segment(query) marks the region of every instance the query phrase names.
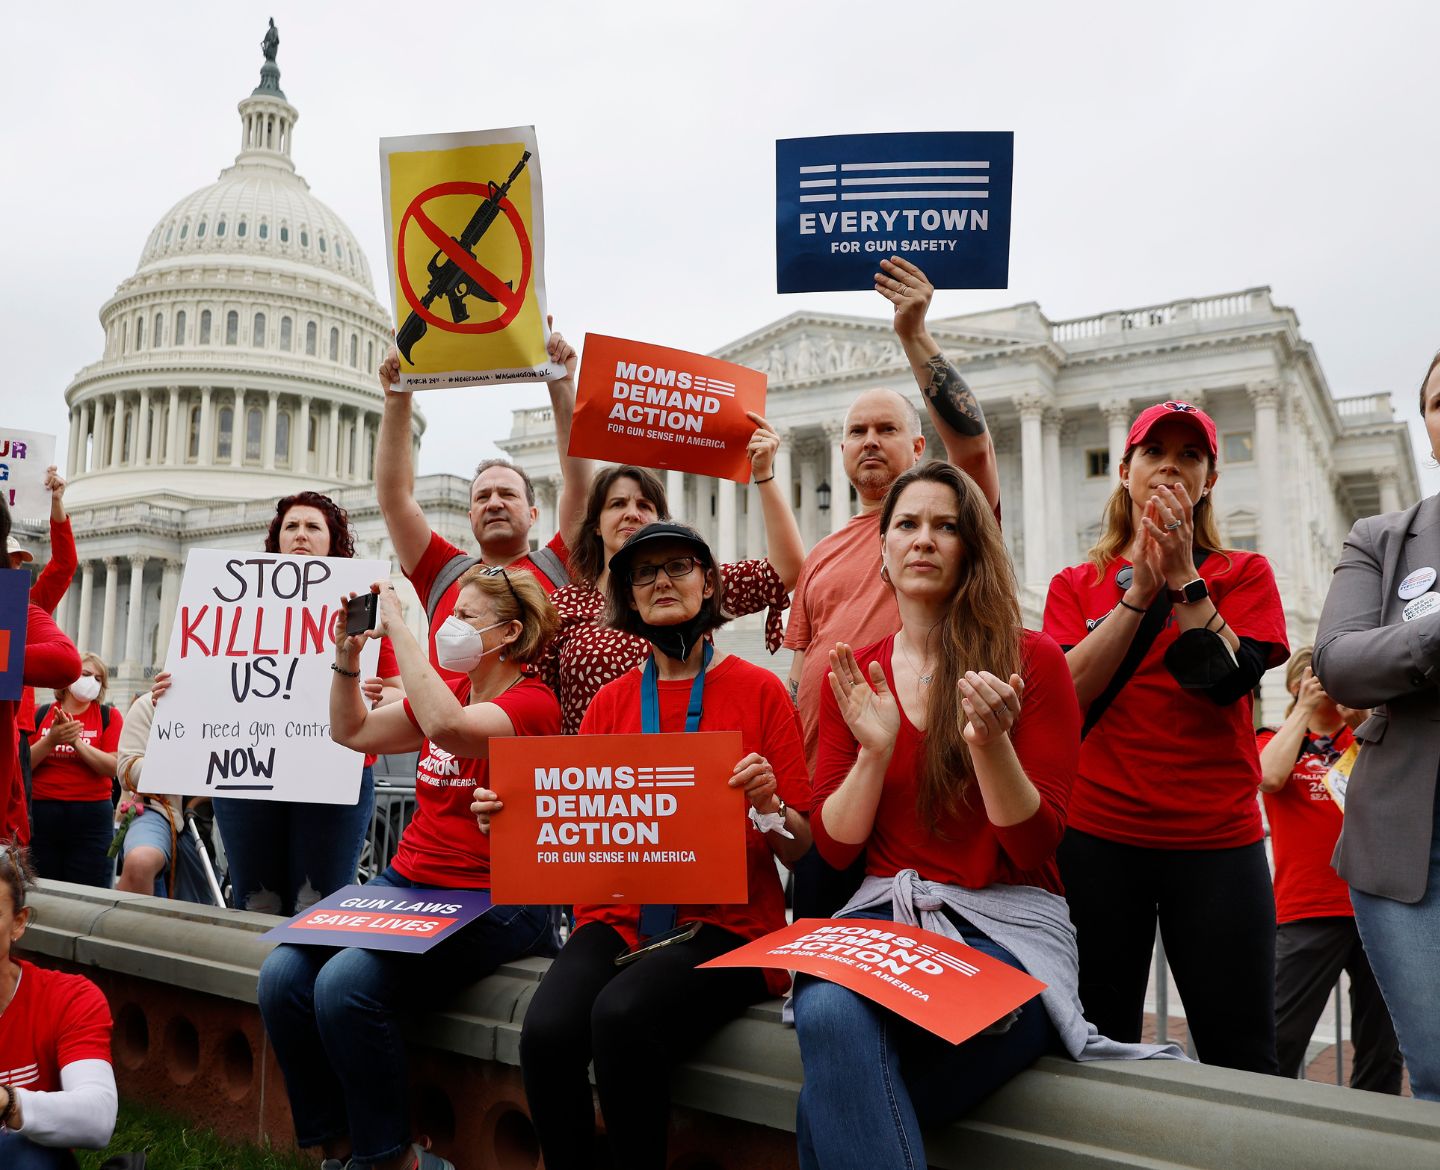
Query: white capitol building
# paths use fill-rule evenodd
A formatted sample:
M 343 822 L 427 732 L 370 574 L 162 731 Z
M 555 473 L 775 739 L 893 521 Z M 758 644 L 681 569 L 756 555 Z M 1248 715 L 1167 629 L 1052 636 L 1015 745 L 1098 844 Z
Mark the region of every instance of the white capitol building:
M 216 182 L 181 199 L 156 223 L 135 271 L 100 309 L 105 349 L 69 385 L 68 499 L 81 566 L 57 616 L 81 649 L 97 651 L 112 668 L 112 700 L 127 703 L 163 659 L 185 556 L 192 546 L 258 550 L 278 497 L 305 488 L 328 492 L 351 512 L 358 555 L 393 560 L 372 487 L 373 454 L 382 403 L 374 373 L 391 328 L 354 235 L 297 174 L 290 154 L 298 112 L 284 97 L 274 62 L 266 61 L 259 87 L 240 103 L 241 151 Z M 1215 417 L 1222 445 L 1216 507 L 1228 543 L 1263 550 L 1275 565 L 1294 645 L 1311 638 L 1342 538 L 1355 518 L 1415 501 L 1421 493 L 1406 426 L 1396 419 L 1389 392 L 1336 400 L 1295 313 L 1258 288 L 1052 322 L 1035 302 L 931 322 L 935 337 L 958 362 L 985 409 L 999 452 L 1005 527 L 1031 622 L 1037 622 L 1051 573 L 1080 559 L 1094 536 L 1129 421 L 1144 404 L 1175 397 L 1200 404 Z M 716 352 L 771 375 L 767 415 L 784 437 L 777 474 L 788 482 L 807 545 L 841 525 L 853 510 L 837 446 L 844 409 L 860 390 L 885 384 L 919 396 L 887 320 L 806 311 L 771 322 Z M 674 512 L 706 533 L 725 560 L 763 548 L 754 488 L 670 472 L 667 484 Z M 500 445 L 536 479 L 541 516 L 532 536 L 541 543 L 553 533 L 558 472 L 549 407 L 515 411 L 511 435 Z M 434 527 L 461 547 L 470 547 L 467 469 L 419 479 L 416 493 Z M 44 562 L 45 526 L 26 522 L 15 533 Z M 1268 718 L 1284 709 L 1279 672 L 1271 672 L 1265 690 Z M 759 649 L 758 629 L 739 632 L 747 652 Z M 417 411 L 414 438 L 417 450 L 425 424 Z M 784 652 L 768 664 L 787 669 Z

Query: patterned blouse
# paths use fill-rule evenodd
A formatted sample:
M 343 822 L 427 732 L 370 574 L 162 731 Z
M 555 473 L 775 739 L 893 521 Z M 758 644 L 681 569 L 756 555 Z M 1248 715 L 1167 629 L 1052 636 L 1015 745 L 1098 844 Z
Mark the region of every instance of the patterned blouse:
M 641 637 L 599 625 L 604 608 L 604 595 L 594 587 L 575 582 L 550 595 L 560 615 L 560 627 L 537 666 L 538 673 L 559 698 L 562 710 L 562 733 L 576 734 L 591 700 L 601 687 L 643 663 L 652 646 Z M 781 613 L 790 603 L 782 581 L 767 559 L 741 561 L 723 566 L 725 613 L 739 617 L 768 608 L 765 631 L 767 648 L 772 654 L 780 647 L 783 635 Z

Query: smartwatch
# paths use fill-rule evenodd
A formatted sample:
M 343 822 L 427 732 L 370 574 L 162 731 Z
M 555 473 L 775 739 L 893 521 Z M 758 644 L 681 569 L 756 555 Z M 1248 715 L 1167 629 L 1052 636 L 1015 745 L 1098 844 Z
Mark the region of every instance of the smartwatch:
M 1184 585 L 1179 589 L 1169 589 L 1168 594 L 1170 601 L 1175 604 L 1184 605 L 1194 604 L 1209 597 L 1208 588 L 1204 580 L 1197 577 Z

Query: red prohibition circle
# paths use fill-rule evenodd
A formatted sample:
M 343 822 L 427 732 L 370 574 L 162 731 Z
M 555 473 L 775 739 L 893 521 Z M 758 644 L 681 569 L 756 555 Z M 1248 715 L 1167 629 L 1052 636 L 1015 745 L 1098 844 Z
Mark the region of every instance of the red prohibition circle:
M 427 323 L 445 331 L 468 334 L 495 333 L 511 324 L 523 306 L 533 268 L 533 256 L 531 243 L 518 210 L 508 198 L 501 199 L 499 205 L 515 233 L 520 249 L 522 266 L 518 287 L 513 291 L 501 280 L 467 253 L 425 214 L 423 205 L 432 199 L 448 195 L 473 194 L 487 199 L 490 194 L 489 185 L 465 181 L 453 181 L 435 185 L 418 193 L 404 212 L 397 234 L 397 270 L 403 296 L 412 309 Z M 426 238 L 505 307 L 501 316 L 486 322 L 458 323 L 444 319 L 423 306 L 410 281 L 404 246 L 407 230 L 412 220 Z

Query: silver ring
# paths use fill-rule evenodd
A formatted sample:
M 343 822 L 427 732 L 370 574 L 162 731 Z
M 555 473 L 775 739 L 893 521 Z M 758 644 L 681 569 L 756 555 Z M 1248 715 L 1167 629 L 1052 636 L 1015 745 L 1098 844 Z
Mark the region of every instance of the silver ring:
M 1170 531 L 1174 531 L 1182 527 L 1183 521 L 1178 519 L 1165 525 L 1164 526 L 1165 530 Z

